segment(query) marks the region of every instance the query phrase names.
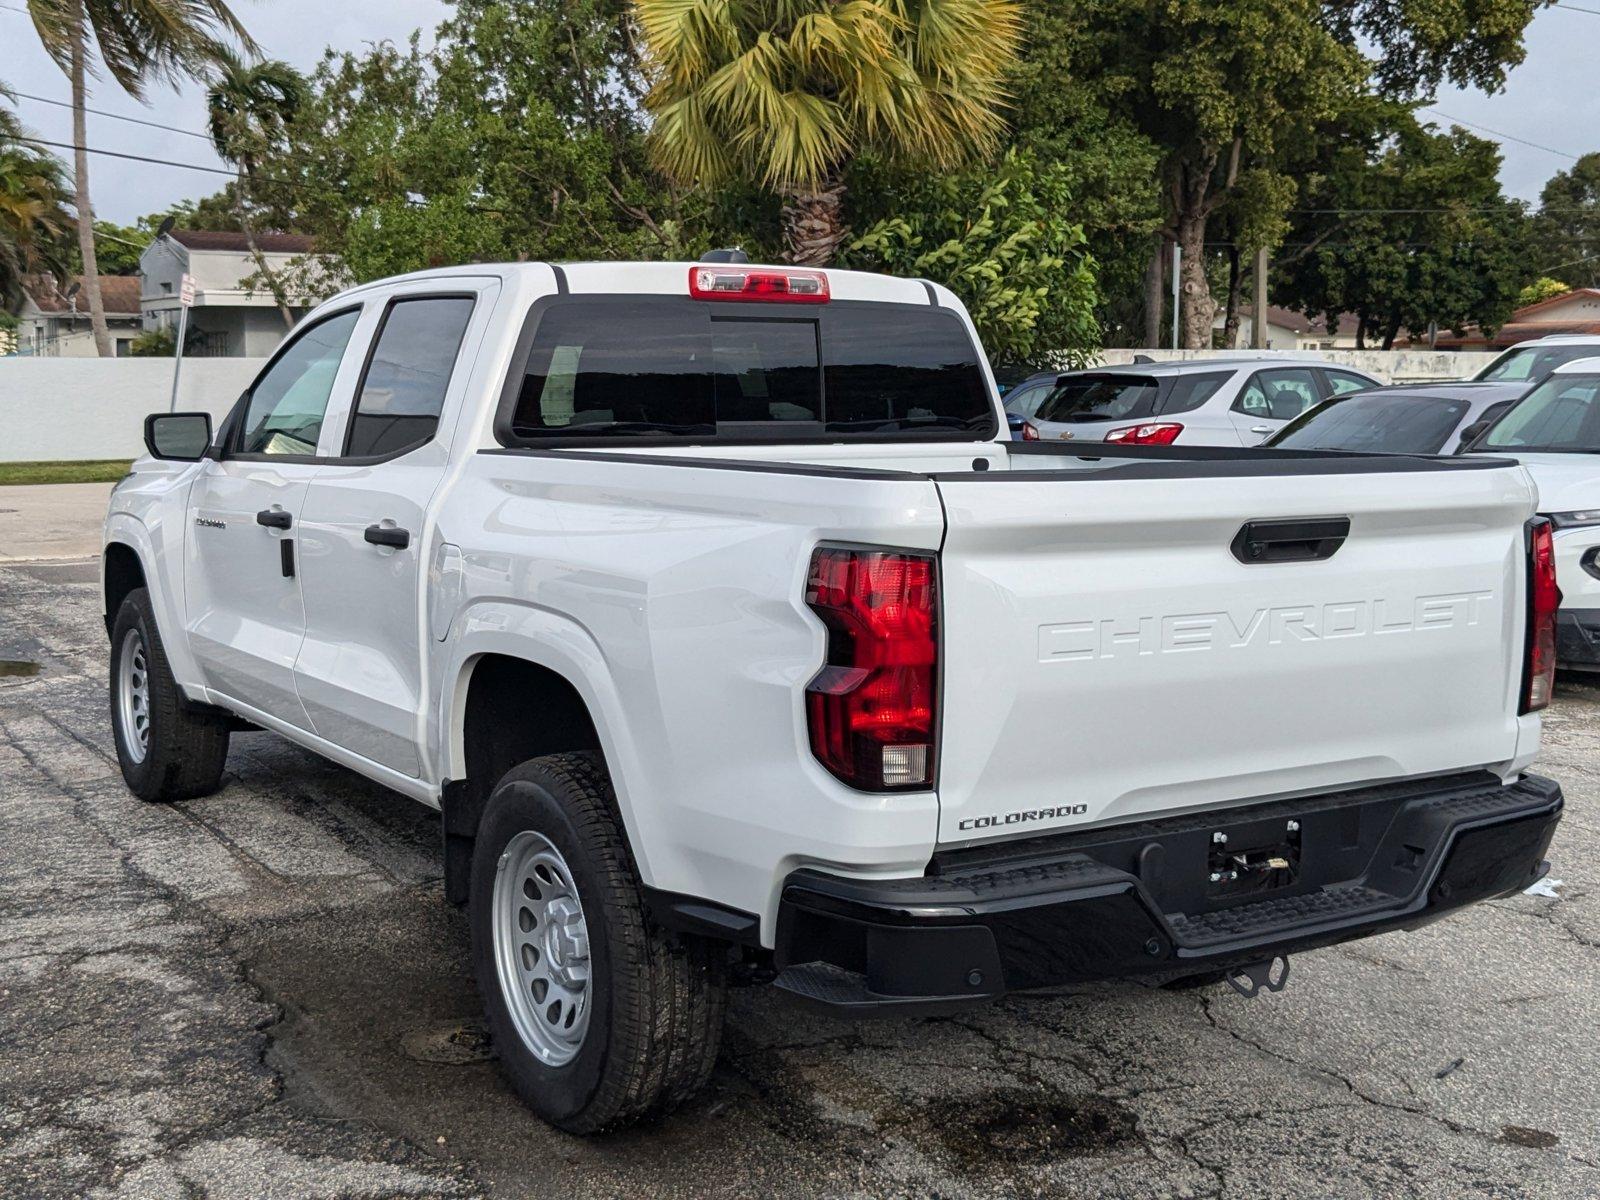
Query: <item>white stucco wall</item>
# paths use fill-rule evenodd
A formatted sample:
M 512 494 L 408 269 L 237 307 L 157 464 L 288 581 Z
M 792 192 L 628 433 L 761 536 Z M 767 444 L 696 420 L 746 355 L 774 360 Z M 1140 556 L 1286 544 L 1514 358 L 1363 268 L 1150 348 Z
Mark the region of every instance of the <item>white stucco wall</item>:
M 77 460 L 131 458 L 142 453 L 143 418 L 150 413 L 169 409 L 174 359 L 93 359 L 0 357 L 0 461 Z M 184 361 L 178 403 L 180 411 L 208 411 L 218 421 L 254 378 L 265 361 L 259 358 L 197 358 Z
M 1101 352 L 1097 365 L 1114 365 L 1130 363 L 1140 354 L 1158 362 L 1223 357 L 1234 358 L 1261 355 L 1314 359 L 1348 366 L 1365 371 L 1391 383 L 1441 382 L 1467 379 L 1498 356 L 1498 352 L 1462 352 L 1415 350 L 1355 350 L 1191 351 L 1124 349 L 1108 349 Z

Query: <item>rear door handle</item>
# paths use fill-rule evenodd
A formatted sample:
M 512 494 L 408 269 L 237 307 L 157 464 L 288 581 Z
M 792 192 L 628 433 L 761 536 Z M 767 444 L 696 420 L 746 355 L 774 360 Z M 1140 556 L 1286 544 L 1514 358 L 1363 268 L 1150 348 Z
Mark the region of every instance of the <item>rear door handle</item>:
M 375 545 L 403 549 L 409 546 L 411 533 L 406 529 L 378 524 L 367 526 L 364 532 L 364 540 Z
M 256 515 L 256 523 L 263 527 L 287 530 L 292 526 L 292 516 L 289 512 L 278 509 L 260 510 Z

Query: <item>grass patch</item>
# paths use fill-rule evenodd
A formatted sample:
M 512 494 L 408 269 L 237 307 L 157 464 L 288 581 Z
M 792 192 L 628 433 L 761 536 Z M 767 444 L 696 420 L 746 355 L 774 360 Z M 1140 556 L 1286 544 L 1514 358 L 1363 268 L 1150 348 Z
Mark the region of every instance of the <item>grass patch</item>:
M 128 473 L 132 460 L 91 460 L 78 461 L 0 462 L 0 485 L 116 482 Z

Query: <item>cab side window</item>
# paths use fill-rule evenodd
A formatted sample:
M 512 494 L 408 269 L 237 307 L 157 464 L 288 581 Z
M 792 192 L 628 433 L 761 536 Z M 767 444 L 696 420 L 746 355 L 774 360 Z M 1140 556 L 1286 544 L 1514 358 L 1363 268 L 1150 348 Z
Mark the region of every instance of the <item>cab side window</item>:
M 1328 385 L 1330 397 L 1368 389 L 1376 385 L 1366 379 L 1350 373 L 1330 369 L 1323 372 Z
M 360 310 L 353 309 L 328 317 L 298 334 L 253 386 L 242 423 L 238 453 L 276 456 L 314 456 L 331 391 Z
M 348 457 L 393 456 L 418 447 L 434 438 L 450 381 L 474 304 L 472 297 L 452 296 L 395 300 L 387 310 L 360 385 L 344 451 Z

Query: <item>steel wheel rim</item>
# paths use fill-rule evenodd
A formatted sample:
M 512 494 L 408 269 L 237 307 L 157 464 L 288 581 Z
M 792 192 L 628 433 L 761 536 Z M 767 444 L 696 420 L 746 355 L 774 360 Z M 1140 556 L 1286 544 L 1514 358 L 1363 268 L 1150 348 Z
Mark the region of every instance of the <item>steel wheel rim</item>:
M 117 683 L 118 693 L 118 716 L 125 749 L 132 762 L 141 763 L 148 753 L 150 730 L 150 696 L 148 658 L 144 641 L 139 629 L 133 628 L 125 635 L 118 653 Z
M 561 1066 L 571 1061 L 580 1050 L 588 1025 L 592 1001 L 588 933 L 582 905 L 571 870 L 561 854 L 548 839 L 533 831 L 522 831 L 511 839 L 498 860 L 492 903 L 492 931 L 499 984 L 512 1022 L 526 1047 L 546 1066 Z

